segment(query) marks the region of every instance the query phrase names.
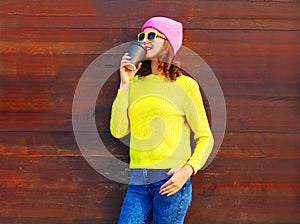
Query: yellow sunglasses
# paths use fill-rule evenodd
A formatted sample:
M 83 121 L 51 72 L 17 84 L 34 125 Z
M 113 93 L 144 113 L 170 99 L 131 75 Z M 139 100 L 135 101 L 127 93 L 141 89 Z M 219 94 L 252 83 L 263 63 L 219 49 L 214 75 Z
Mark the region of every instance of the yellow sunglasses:
M 138 41 L 140 42 L 144 40 L 145 38 L 150 42 L 154 41 L 157 37 L 162 37 L 160 38 L 166 39 L 165 35 L 159 33 L 154 31 L 149 31 L 151 32 L 140 32 L 138 35 Z

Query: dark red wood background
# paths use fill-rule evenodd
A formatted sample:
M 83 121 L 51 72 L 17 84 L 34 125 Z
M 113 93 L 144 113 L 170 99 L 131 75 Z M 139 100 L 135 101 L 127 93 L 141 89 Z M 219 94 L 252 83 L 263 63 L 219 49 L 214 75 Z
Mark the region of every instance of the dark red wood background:
M 186 223 L 262 223 L 300 223 L 300 187 L 299 167 L 300 150 L 299 129 L 300 21 L 300 2 L 295 0 L 255 1 L 199 1 L 191 0 L 166 1 L 158 0 L 146 1 L 130 0 L 126 1 L 58 0 L 0 0 L 0 76 L 0 155 L 0 224 L 39 224 L 68 223 L 76 224 L 105 223 L 116 223 L 127 186 L 106 179 L 99 174 L 84 160 L 76 143 L 72 128 L 72 103 L 74 91 L 83 72 L 94 59 L 107 50 L 122 43 L 133 40 L 140 27 L 147 18 L 158 14 L 179 19 L 185 26 L 184 45 L 192 49 L 208 63 L 215 73 L 224 92 L 228 116 L 226 134 L 220 150 L 212 164 L 204 171 L 193 177 L 193 200 L 186 219 Z M 128 154 L 108 133 L 109 108 L 117 86 L 117 73 L 106 86 L 108 102 L 102 105 L 98 113 L 105 118 L 99 120 L 99 131 L 116 150 L 122 158 Z

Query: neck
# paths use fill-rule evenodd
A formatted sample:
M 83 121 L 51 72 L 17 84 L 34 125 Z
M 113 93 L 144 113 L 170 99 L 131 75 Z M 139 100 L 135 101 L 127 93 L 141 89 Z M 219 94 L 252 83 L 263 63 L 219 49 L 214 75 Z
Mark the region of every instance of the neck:
M 158 66 L 158 61 L 156 60 L 152 60 L 151 62 L 151 66 L 152 74 L 159 75 L 163 75 L 157 70 Z

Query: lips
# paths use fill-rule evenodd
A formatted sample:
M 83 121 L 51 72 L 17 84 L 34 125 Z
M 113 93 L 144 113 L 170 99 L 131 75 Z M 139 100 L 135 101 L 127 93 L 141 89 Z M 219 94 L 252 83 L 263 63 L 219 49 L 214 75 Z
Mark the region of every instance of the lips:
M 147 52 L 151 50 L 152 48 L 153 47 L 147 46 L 146 45 Z

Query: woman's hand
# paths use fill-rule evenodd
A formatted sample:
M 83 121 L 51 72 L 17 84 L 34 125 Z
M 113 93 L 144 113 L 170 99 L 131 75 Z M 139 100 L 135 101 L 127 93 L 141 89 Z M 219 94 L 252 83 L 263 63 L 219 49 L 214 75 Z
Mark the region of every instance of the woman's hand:
M 193 168 L 189 165 L 185 165 L 184 167 L 177 169 L 171 169 L 170 171 L 173 175 L 165 184 L 161 186 L 159 194 L 164 195 L 170 196 L 174 194 L 179 191 L 186 182 L 193 172 Z
M 126 90 L 129 83 L 132 79 L 136 73 L 140 68 L 142 64 L 143 63 L 139 63 L 138 68 L 134 70 L 130 70 L 125 67 L 130 64 L 130 60 L 131 58 L 128 53 L 125 53 L 122 58 L 120 68 L 120 79 L 121 77 L 120 89 L 125 90 Z

